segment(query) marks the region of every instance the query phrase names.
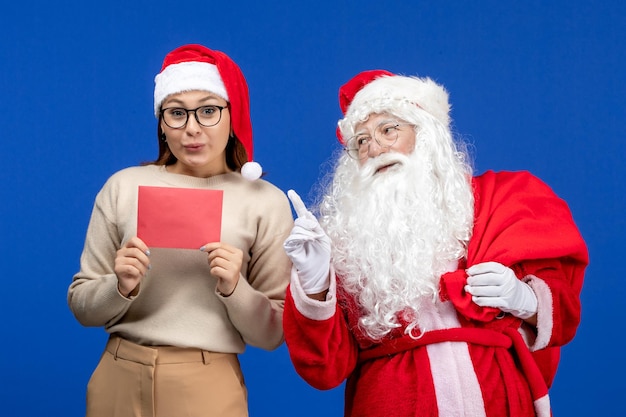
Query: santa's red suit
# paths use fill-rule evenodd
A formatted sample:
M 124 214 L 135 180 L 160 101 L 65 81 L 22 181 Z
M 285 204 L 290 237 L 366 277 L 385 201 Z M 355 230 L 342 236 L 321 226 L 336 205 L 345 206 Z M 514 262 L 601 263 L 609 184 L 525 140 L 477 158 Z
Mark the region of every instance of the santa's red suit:
M 565 202 L 556 196 L 548 186 L 528 173 L 490 172 L 473 179 L 475 199 L 475 222 L 467 257 L 456 270 L 442 275 L 440 283 L 440 300 L 434 304 L 430 298 L 420 306 L 420 322 L 426 330 L 413 331 L 414 338 L 405 335 L 402 327 L 381 341 L 374 342 L 363 334 L 358 327 L 359 311 L 353 300 L 341 291 L 341 277 L 333 278 L 326 302 L 315 301 L 305 295 L 294 272 L 285 303 L 284 318 L 285 338 L 293 364 L 300 376 L 316 389 L 331 389 L 346 381 L 345 416 L 382 416 L 455 416 L 551 416 L 548 391 L 556 370 L 560 347 L 572 339 L 580 320 L 579 296 L 588 259 L 587 249 Z M 471 302 L 471 296 L 465 293 L 466 267 L 486 261 L 496 261 L 508 266 L 535 291 L 538 301 L 537 326 L 530 326 L 519 319 L 493 308 L 482 308 Z

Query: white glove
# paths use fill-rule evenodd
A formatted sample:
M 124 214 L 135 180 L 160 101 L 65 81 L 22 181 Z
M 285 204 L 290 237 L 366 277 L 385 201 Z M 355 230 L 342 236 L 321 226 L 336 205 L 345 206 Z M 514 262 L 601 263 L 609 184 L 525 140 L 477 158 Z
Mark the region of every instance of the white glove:
M 472 300 L 478 305 L 484 307 L 494 307 L 522 319 L 528 319 L 537 313 L 537 297 L 529 285 L 519 280 L 511 269 L 497 262 L 486 262 L 474 265 L 467 269 L 468 279 L 464 290 L 472 295 Z
M 287 194 L 293 206 L 297 216 L 291 233 L 284 243 L 284 248 L 297 270 L 301 285 L 306 294 L 318 294 L 328 289 L 330 285 L 330 258 L 331 246 L 330 239 L 324 232 L 316 218 L 306 207 L 297 193 L 290 189 Z

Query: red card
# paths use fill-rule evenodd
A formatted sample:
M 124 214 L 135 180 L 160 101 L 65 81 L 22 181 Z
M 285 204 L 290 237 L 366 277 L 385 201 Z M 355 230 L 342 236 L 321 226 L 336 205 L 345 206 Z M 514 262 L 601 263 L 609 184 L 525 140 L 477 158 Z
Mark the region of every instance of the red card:
M 206 243 L 220 241 L 223 197 L 223 190 L 139 186 L 138 195 L 137 236 L 141 239 L 150 247 L 198 249 Z

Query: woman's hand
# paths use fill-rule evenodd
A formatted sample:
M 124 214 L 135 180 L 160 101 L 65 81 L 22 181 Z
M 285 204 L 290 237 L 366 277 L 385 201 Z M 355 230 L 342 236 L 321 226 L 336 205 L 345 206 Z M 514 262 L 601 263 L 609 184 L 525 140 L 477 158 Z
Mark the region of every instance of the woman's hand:
M 123 296 L 128 297 L 137 293 L 141 282 L 147 271 L 150 267 L 150 261 L 148 256 L 150 252 L 148 248 L 142 240 L 137 237 L 133 237 L 125 243 L 123 247 L 118 250 L 115 260 L 114 270 L 118 280 L 118 290 Z
M 203 246 L 200 250 L 208 254 L 208 260 L 211 274 L 217 278 L 217 289 L 222 295 L 227 296 L 231 295 L 235 289 L 241 274 L 241 270 L 243 259 L 243 252 L 238 248 L 222 242 L 213 242 Z

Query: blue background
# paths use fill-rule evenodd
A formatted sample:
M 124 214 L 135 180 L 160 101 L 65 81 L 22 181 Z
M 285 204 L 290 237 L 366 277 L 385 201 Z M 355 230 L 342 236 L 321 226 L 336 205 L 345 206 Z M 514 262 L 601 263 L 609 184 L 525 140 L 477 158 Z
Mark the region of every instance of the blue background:
M 403 1 L 200 1 L 109 1 L 5 2 L 0 13 L 0 122 L 2 149 L 0 211 L 2 341 L 0 349 L 0 414 L 7 416 L 83 415 L 86 383 L 99 358 L 107 335 L 101 328 L 81 328 L 66 305 L 66 289 L 76 271 L 94 196 L 112 172 L 156 157 L 156 122 L 152 113 L 153 80 L 167 52 L 184 43 L 197 42 L 226 52 L 240 65 L 249 82 L 256 150 L 255 157 L 268 173 L 266 178 L 285 191 L 293 187 L 310 203 L 315 184 L 328 168 L 329 157 L 338 147 L 334 134 L 339 113 L 337 88 L 362 69 L 384 68 L 397 73 L 432 77 L 449 89 L 455 130 L 474 145 L 476 170 L 529 170 L 543 179 L 569 204 L 589 248 L 591 260 L 582 294 L 583 319 L 575 340 L 563 349 L 562 360 L 551 394 L 555 416 L 614 415 L 622 409 L 626 369 L 623 352 L 623 319 L 625 292 L 623 282 L 624 195 L 625 47 L 626 7 L 623 1 Z M 295 374 L 284 346 L 272 353 L 250 348 L 242 357 L 253 416 L 342 416 L 342 388 L 323 392 L 309 387 Z

